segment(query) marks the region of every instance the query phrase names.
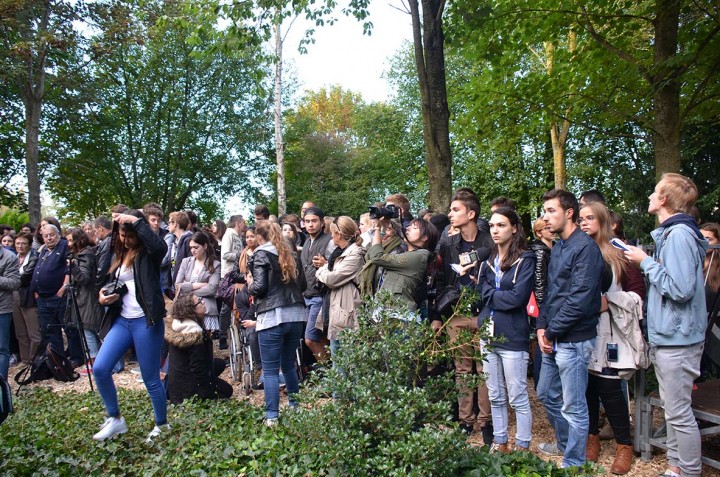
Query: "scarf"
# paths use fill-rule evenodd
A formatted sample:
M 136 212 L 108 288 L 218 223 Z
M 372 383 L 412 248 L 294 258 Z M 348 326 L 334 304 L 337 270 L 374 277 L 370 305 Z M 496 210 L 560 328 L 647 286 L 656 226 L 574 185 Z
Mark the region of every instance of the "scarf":
M 378 267 L 372 260 L 368 260 L 365 264 L 359 275 L 359 283 L 360 293 L 362 297 L 369 297 L 374 295 L 373 283 L 376 271 Z M 384 253 L 388 253 L 402 244 L 402 240 L 399 236 L 395 235 L 383 243 L 382 246 L 384 250 Z

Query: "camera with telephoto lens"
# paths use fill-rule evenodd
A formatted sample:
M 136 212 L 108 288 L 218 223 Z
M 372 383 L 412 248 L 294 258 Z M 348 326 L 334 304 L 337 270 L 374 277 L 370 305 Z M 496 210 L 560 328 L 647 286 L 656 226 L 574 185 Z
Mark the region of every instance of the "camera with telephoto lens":
M 396 205 L 389 204 L 385 207 L 375 207 L 373 206 L 369 207 L 369 219 L 381 219 L 383 218 L 390 219 L 400 218 L 400 210 Z

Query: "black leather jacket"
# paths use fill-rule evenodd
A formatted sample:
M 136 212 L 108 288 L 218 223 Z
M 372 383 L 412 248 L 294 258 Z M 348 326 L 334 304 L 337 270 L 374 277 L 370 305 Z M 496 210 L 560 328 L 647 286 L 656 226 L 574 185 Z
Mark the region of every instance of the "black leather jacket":
M 291 280 L 287 283 L 282 283 L 282 275 L 278 255 L 267 249 L 259 248 L 254 251 L 251 269 L 253 281 L 248 293 L 256 298 L 254 302 L 257 314 L 279 307 L 299 303 L 304 305 L 304 300 L 296 279 Z
M 529 247 L 536 256 L 536 260 L 534 270 L 534 288 L 533 288 L 538 306 L 542 305 L 543 301 L 544 301 L 547 288 L 547 275 L 548 265 L 550 260 L 551 250 L 545 243 L 539 240 L 533 240 L 529 245 Z
M 160 269 L 161 263 L 167 251 L 167 246 L 162 238 L 155 234 L 145 220 L 141 218 L 133 224 L 133 229 L 144 246 L 142 250 L 133 263 L 133 269 L 136 286 L 136 298 L 145 315 L 147 326 L 150 327 L 163 320 L 166 313 L 164 300 L 160 284 Z M 103 328 L 120 314 L 121 306 L 109 306 L 103 324 Z M 109 274 L 107 280 L 113 277 Z M 121 299 L 116 302 L 121 304 Z

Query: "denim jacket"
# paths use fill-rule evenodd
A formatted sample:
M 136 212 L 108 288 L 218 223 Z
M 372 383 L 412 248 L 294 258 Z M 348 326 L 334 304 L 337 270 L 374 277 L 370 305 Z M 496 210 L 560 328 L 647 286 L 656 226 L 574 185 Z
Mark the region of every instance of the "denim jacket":
M 686 346 L 704 342 L 707 323 L 704 283 L 702 270 L 708 242 L 700 233 L 693 219 L 684 214 L 677 214 L 667 219 L 662 225 L 651 233 L 656 245 L 654 258 L 647 257 L 639 264 L 649 283 L 647 301 L 648 336 L 651 346 Z

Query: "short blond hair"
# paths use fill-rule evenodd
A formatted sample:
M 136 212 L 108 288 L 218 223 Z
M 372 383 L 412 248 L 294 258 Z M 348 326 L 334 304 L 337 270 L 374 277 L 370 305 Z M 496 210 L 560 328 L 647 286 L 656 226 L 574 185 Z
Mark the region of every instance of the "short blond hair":
M 665 208 L 672 213 L 689 213 L 696 202 L 698 197 L 698 189 L 692 180 L 686 177 L 676 173 L 664 173 L 661 178 L 658 194 L 666 199 Z
M 546 227 L 547 223 L 543 218 L 537 218 L 533 225 L 533 231 L 534 235 L 536 238 L 540 238 L 540 231 Z

